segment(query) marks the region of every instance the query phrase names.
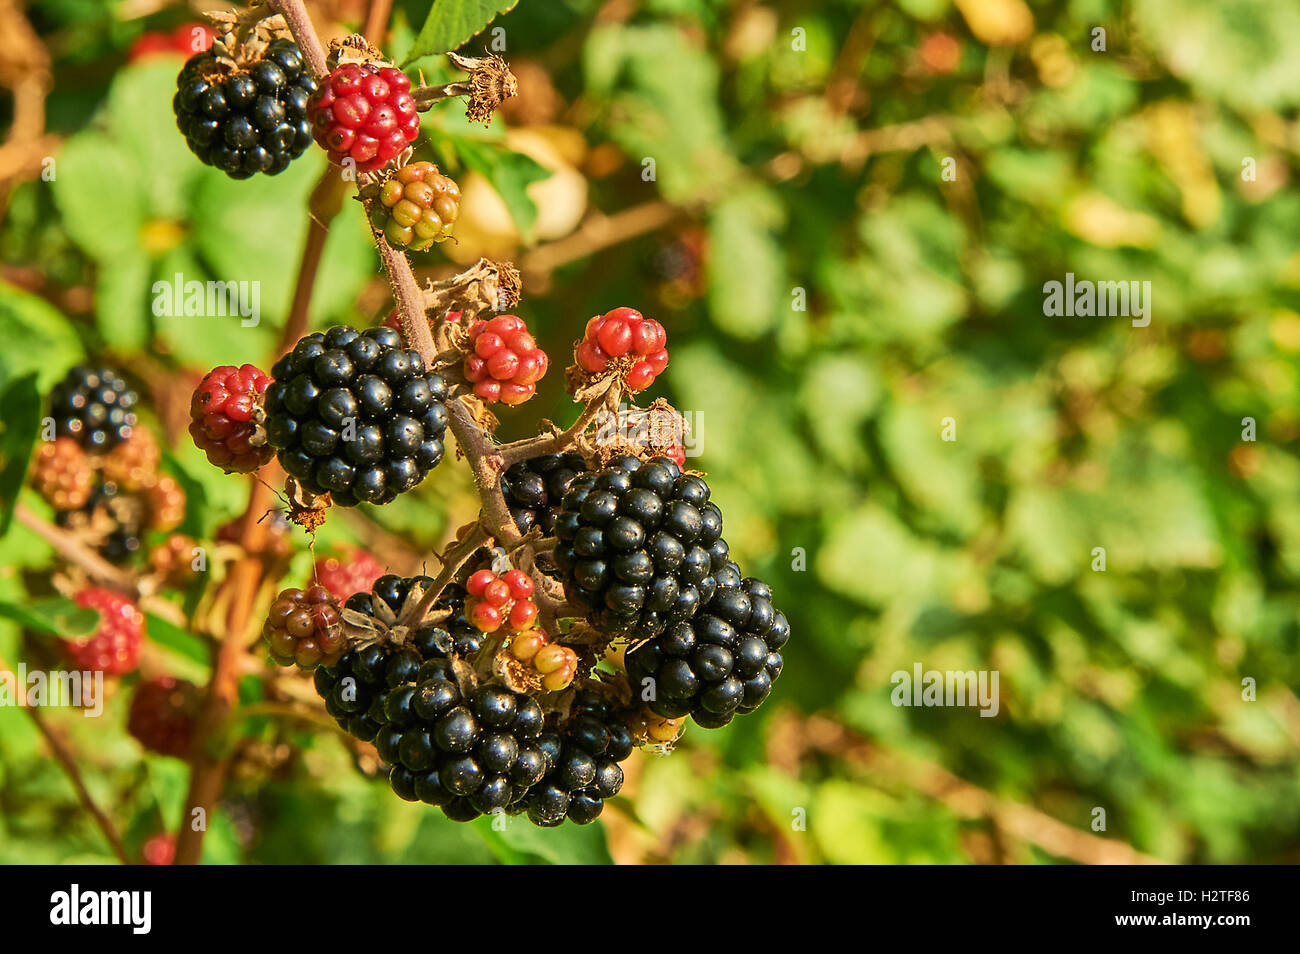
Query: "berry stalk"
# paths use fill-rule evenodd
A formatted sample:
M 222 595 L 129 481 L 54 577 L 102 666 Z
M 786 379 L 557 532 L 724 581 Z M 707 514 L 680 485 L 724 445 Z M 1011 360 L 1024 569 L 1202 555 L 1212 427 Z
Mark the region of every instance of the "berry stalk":
M 118 860 L 125 865 L 132 864 L 116 827 L 105 811 L 97 803 L 86 786 L 75 758 L 62 739 L 46 722 L 36 706 L 22 705 L 21 707 L 31 718 L 72 785 L 82 805 L 95 821 Z M 4 659 L 0 657 L 0 671 L 11 673 L 15 672 Z M 15 685 L 22 686 L 20 682 L 15 681 Z

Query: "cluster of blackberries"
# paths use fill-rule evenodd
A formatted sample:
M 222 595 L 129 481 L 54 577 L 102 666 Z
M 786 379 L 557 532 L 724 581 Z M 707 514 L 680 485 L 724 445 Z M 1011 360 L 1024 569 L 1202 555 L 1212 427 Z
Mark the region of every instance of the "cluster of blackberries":
M 655 696 L 648 704 L 652 711 L 669 719 L 690 715 L 701 727 L 716 728 L 726 725 L 738 713 L 753 712 L 767 697 L 784 664 L 780 651 L 791 635 L 785 615 L 772 607 L 770 587 L 755 578 L 742 579 L 737 564 L 729 562 L 716 574 L 717 587 L 712 597 L 694 618 L 671 625 L 662 634 L 629 650 L 624 660 L 633 685 L 653 685 Z
M 312 141 L 312 127 L 307 117 L 307 103 L 317 86 L 296 43 L 282 39 L 271 42 L 259 59 L 246 70 L 233 70 L 211 50 L 192 56 L 180 72 L 173 107 L 179 128 L 192 152 L 204 163 L 216 167 L 236 179 L 246 179 L 257 173 L 278 174 L 306 150 Z
M 118 374 L 109 369 L 78 366 L 73 368 L 51 392 L 50 409 L 57 435 L 75 439 L 88 453 L 104 453 L 126 440 L 130 435 L 136 423 L 135 407 L 139 397 Z
M 559 543 L 553 555 L 568 587 L 569 596 L 589 611 L 591 619 L 601 630 L 644 638 L 656 636 L 672 624 L 689 619 L 712 598 L 717 585 L 713 574 L 727 563 L 728 548 L 722 537 L 722 517 L 719 508 L 709 501 L 709 488 L 701 477 L 683 473 L 676 463 L 664 457 L 646 461 L 624 456 L 600 472 L 577 476 L 564 498 L 554 526 Z
M 108 560 L 124 564 L 140 551 L 145 531 L 171 531 L 185 516 L 185 493 L 176 479 L 160 471 L 161 451 L 151 431 L 137 422 L 138 395 L 112 369 L 77 366 L 51 392 L 49 412 L 57 437 L 36 450 L 31 468 L 31 483 L 56 512 L 56 523 L 76 533 Z
M 266 432 L 284 470 L 313 494 L 329 493 L 335 505 L 354 506 L 360 502 L 383 504 L 418 485 L 444 455 L 443 437 L 447 426 L 447 385 L 437 373 L 426 372 L 419 352 L 402 348 L 401 334 L 383 326 L 359 332 L 349 326 L 336 326 L 325 333 L 309 334 L 271 368 L 274 381 L 265 392 Z
M 487 812 L 527 813 L 539 825 L 558 825 L 566 816 L 584 824 L 599 815 L 603 800 L 619 792 L 623 774 L 617 764 L 632 751 L 631 733 L 607 703 L 593 693 L 584 693 L 575 706 L 574 715 L 563 728 L 548 726 L 541 706 L 530 696 L 491 683 L 464 690 L 453 669 L 453 658 L 479 647 L 463 643 L 447 629 L 433 624 L 418 628 L 408 644 L 400 648 L 381 640 L 345 654 L 334 666 L 320 666 L 314 674 L 316 690 L 339 725 L 355 737 L 372 742 L 389 767 L 389 784 L 401 798 L 439 806 L 451 820 L 467 821 Z M 404 579 L 389 575 L 379 578 L 370 594 L 353 594 L 346 607 L 375 618 L 377 599 L 399 614 L 414 584 L 430 585 L 429 577 Z M 463 590 L 450 601 L 464 602 Z
M 562 499 L 568 493 L 575 478 L 588 471 L 581 454 L 574 452 L 536 457 L 513 464 L 502 475 L 501 488 L 512 517 L 521 533 L 526 533 L 537 526 L 546 537 L 553 534 Z

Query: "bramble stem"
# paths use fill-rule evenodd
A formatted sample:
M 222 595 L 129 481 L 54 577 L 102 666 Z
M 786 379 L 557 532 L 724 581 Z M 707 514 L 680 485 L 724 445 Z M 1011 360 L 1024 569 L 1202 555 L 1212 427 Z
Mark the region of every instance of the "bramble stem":
M 314 76 L 319 79 L 327 74 L 326 53 L 302 0 L 268 0 L 268 7 L 283 16 L 299 47 L 303 53 Z
M 247 555 L 232 566 L 221 586 L 232 593 L 203 706 L 197 718 L 190 760 L 192 775 L 177 840 L 176 864 L 197 864 L 200 858 L 203 836 L 222 791 L 229 762 L 228 753 L 210 751 L 210 743 L 217 737 L 237 698 L 237 686 L 243 660 L 249 648 L 246 638 L 252 613 L 265 571 L 265 565 L 258 555 L 265 541 L 266 529 L 260 518 L 276 501 L 269 485 L 253 477 L 250 481 L 250 498 L 241 523 L 240 544 Z M 196 829 L 194 812 L 201 809 L 205 825 Z
M 20 694 L 20 703 L 44 738 L 52 753 L 72 785 L 82 806 L 92 817 L 104 836 L 114 854 L 122 864 L 128 865 L 132 863 L 116 828 L 109 816 L 100 808 L 86 786 L 76 760 L 65 743 L 34 707 L 25 704 Z M 0 671 L 15 672 L 5 660 L 0 657 Z M 23 694 L 25 687 L 15 683 L 18 693 Z

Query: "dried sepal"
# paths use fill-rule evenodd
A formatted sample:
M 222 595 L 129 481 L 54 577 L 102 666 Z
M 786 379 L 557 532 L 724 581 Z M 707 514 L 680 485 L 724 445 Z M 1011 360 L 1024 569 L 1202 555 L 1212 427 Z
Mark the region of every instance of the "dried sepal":
M 518 304 L 523 286 L 519 270 L 509 263 L 498 263 L 482 257 L 473 266 L 450 278 L 428 284 L 423 293 L 426 312 L 441 315 L 459 312 L 459 320 L 463 325 L 472 322 L 484 309 L 499 313 L 508 311 Z
M 485 125 L 489 124 L 493 115 L 503 102 L 518 94 L 518 82 L 505 60 L 495 54 L 479 58 L 465 57 L 453 52 L 446 55 L 456 67 L 470 74 L 466 115 L 471 122 L 480 122 Z

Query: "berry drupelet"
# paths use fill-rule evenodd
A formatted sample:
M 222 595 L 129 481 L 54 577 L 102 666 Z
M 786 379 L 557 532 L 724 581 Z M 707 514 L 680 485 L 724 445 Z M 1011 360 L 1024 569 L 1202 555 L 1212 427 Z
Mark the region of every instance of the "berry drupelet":
M 257 173 L 278 174 L 307 149 L 313 137 L 306 106 L 317 86 L 297 45 L 285 38 L 271 42 L 257 61 L 243 68 L 209 50 L 191 57 L 180 72 L 173 107 L 179 128 L 192 152 L 203 162 L 221 170 L 234 179 L 246 179 Z
M 409 77 L 396 67 L 367 63 L 344 63 L 324 78 L 307 105 L 307 114 L 316 142 L 328 152 L 330 161 L 338 166 L 349 159 L 355 163 L 357 172 L 375 172 L 405 151 L 418 135 L 420 123 Z
M 274 380 L 264 395 L 268 442 L 277 449 L 280 465 L 314 495 L 329 492 L 335 505 L 354 506 L 361 502 L 383 504 L 416 487 L 444 455 L 443 437 L 447 426 L 447 385 L 437 373 L 426 372 L 418 352 L 402 348 L 400 334 L 384 326 L 360 332 L 347 326 L 336 326 L 327 332 L 308 335 L 272 368 Z
M 561 454 L 546 455 L 517 462 L 507 469 L 501 479 L 501 487 L 512 517 L 521 533 L 526 533 L 537 526 L 546 537 L 553 533 L 561 502 L 577 477 L 588 472 L 586 464 L 581 455 L 574 451 Z
M 368 185 L 361 190 L 362 199 L 373 200 L 369 219 L 391 245 L 416 251 L 425 251 L 450 237 L 454 223 L 459 213 L 460 191 L 453 179 L 440 173 L 436 165 L 426 161 L 409 163 L 399 168 L 385 181 Z
M 272 381 L 269 376 L 252 364 L 245 364 L 241 367 L 219 366 L 206 374 L 191 399 L 189 432 L 196 446 L 203 450 L 210 463 L 230 473 L 251 473 L 267 463 L 274 454 L 274 449 L 260 440 L 257 421 L 260 415 L 259 400 Z
M 646 462 L 625 456 L 602 471 L 577 478 L 563 500 L 554 533 L 560 542 L 553 554 L 572 599 L 589 610 L 593 624 L 609 633 L 625 633 L 642 638 L 656 636 L 671 624 L 690 619 L 713 595 L 717 585 L 712 573 L 725 566 L 728 549 L 722 537 L 722 513 L 709 499 L 709 488 L 701 477 L 683 473 L 673 460 L 658 457 Z
M 634 746 L 631 732 L 625 721 L 603 697 L 592 691 L 580 692 L 575 702 L 573 716 L 558 733 L 549 734 L 541 740 L 554 752 L 549 770 L 528 795 L 527 808 L 529 819 L 541 827 L 556 827 L 568 818 L 580 824 L 589 824 L 600 815 L 605 800 L 618 794 L 625 779 L 619 764 L 630 755 Z
M 725 726 L 736 715 L 754 711 L 767 697 L 784 664 L 780 651 L 789 638 L 789 626 L 784 614 L 772 608 L 770 587 L 755 578 L 741 579 L 737 565 L 729 562 L 716 575 L 717 587 L 711 599 L 693 619 L 670 625 L 661 635 L 628 651 L 624 660 L 632 684 L 643 685 L 651 679 L 656 697 L 647 704 L 654 713 L 669 719 L 689 715 L 704 729 Z
M 50 399 L 50 411 L 57 435 L 73 438 L 88 452 L 94 454 L 105 453 L 124 441 L 130 436 L 136 423 L 135 407 L 139 396 L 111 369 L 76 366 L 53 389 Z

